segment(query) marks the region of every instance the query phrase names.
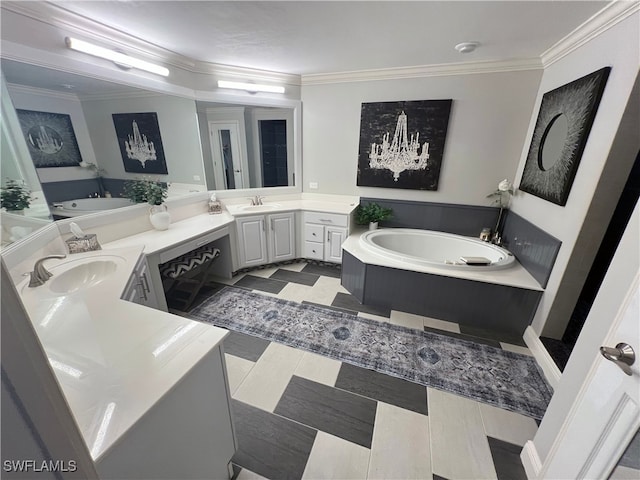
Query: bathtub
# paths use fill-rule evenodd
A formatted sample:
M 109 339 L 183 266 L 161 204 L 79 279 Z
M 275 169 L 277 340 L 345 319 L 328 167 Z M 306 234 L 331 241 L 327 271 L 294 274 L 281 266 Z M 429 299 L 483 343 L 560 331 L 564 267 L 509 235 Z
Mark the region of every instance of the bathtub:
M 485 271 L 506 269 L 514 266 L 515 258 L 511 253 L 502 248 L 474 238 L 434 231 L 398 228 L 374 230 L 363 233 L 360 237 L 360 244 L 365 251 L 404 263 L 409 267 L 417 265 L 428 267 L 435 267 L 443 269 Z M 460 257 L 482 257 L 487 259 L 491 262 L 486 265 L 470 265 L 462 261 Z
M 51 211 L 53 215 L 64 217 L 71 217 L 128 206 L 135 205 L 129 199 L 123 198 L 83 198 L 53 204 Z

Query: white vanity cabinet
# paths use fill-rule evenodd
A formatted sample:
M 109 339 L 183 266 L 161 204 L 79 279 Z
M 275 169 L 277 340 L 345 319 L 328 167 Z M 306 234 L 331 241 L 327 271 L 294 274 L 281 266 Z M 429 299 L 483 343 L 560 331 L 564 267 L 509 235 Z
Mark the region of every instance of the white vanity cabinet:
M 159 308 L 158 301 L 151 279 L 151 277 L 145 255 L 141 255 L 137 262 L 121 298 L 128 301 L 144 305 L 153 308 Z
M 341 263 L 342 259 L 342 244 L 348 236 L 349 216 L 340 214 L 315 212 L 304 212 L 304 254 L 305 258 L 313 259 L 337 263 Z
M 286 212 L 263 215 L 255 215 L 236 218 L 238 245 L 238 254 L 239 268 L 243 268 L 292 259 L 296 257 L 295 244 L 295 212 Z

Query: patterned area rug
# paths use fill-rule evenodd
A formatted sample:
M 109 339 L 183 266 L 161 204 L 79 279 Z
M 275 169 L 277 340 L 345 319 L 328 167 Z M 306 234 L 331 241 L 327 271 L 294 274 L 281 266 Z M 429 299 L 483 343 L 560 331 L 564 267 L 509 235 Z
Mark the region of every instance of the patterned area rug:
M 535 361 L 532 357 L 454 338 L 367 319 L 334 310 L 266 296 L 236 288 L 226 287 L 188 313 L 190 318 L 309 351 L 363 367 L 520 413 L 541 420 L 552 394 L 550 388 L 540 373 Z

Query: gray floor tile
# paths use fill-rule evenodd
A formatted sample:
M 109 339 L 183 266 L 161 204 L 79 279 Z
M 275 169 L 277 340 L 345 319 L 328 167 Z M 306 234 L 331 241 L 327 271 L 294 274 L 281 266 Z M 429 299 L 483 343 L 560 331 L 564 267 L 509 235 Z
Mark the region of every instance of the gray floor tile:
M 461 324 L 460 329 L 461 333 L 473 336 L 511 344 L 526 347 L 526 344 L 521 336 L 519 336 L 507 333 L 497 332 L 485 329 L 467 326 Z
M 460 333 L 451 332 L 443 330 L 436 329 L 428 327 L 424 327 L 424 331 L 442 335 L 470 341 L 476 343 L 488 345 L 497 348 L 501 348 L 500 344 L 497 340 L 487 339 L 466 334 Z
M 368 313 L 389 318 L 390 316 L 391 310 L 360 304 L 356 298 L 352 295 L 339 292 L 332 303 L 332 306 L 343 308 L 359 312 Z
M 341 269 L 334 267 L 317 265 L 309 263 L 300 272 L 308 273 L 330 277 L 337 278 L 341 278 Z
M 286 286 L 287 282 L 280 281 L 275 279 L 256 277 L 251 275 L 246 275 L 233 285 L 254 290 L 259 290 L 271 293 L 277 294 Z
M 233 463 L 265 477 L 272 479 L 297 479 L 301 478 L 314 442 L 317 431 L 311 428 L 240 402 L 233 400 L 232 404 L 235 430 L 238 444 L 238 449 L 232 459 Z
M 238 357 L 254 362 L 256 362 L 261 356 L 270 343 L 270 341 L 261 338 L 230 330 L 229 329 L 230 334 L 223 341 L 225 352 Z
M 309 286 L 313 286 L 317 282 L 319 275 L 282 269 L 278 269 L 268 278 L 279 280 L 286 282 L 291 282 Z
M 371 447 L 377 402 L 363 397 L 299 377 L 294 375 L 273 413 L 275 413 L 367 448 Z
M 490 437 L 487 437 L 489 442 L 490 449 L 498 479 L 499 480 L 526 480 L 527 478 L 524 468 L 520 459 L 520 454 L 523 447 Z
M 427 387 L 398 378 L 349 364 L 343 362 L 336 381 L 335 387 L 361 395 L 402 408 L 426 415 L 428 414 L 427 401 Z

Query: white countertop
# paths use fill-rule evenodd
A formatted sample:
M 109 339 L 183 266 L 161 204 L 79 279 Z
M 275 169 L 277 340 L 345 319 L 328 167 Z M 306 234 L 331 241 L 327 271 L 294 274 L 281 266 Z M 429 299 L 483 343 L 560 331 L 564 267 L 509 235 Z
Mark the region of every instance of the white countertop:
M 126 247 L 143 246 L 144 254 L 151 254 L 171 247 L 175 245 L 217 229 L 222 228 L 234 222 L 234 217 L 226 212 L 219 214 L 201 214 L 179 221 L 171 223 L 168 229 L 163 231 L 153 230 L 149 230 L 111 242 L 104 244 L 103 247 L 110 248 L 121 248 Z
M 120 296 L 142 251 L 142 245 L 126 248 L 108 248 L 90 253 L 69 255 L 63 260 L 47 260 L 47 268 L 55 275 L 44 285 L 33 288 L 26 287 L 27 279 L 17 286 L 19 292 L 93 458 L 97 460 L 192 368 L 228 334 L 226 330 L 122 300 Z M 54 280 L 71 267 L 91 259 L 97 260 L 111 260 L 117 263 L 116 271 L 96 285 L 67 295 L 53 294 L 49 288 Z
M 230 215 L 237 216 L 258 215 L 298 210 L 331 213 L 349 215 L 357 206 L 359 201 L 339 202 L 333 202 L 322 199 L 313 199 L 271 200 L 267 198 L 263 200 L 263 209 L 259 206 L 255 206 L 255 210 L 245 210 L 249 205 L 248 201 L 245 201 L 241 204 L 225 204 Z M 274 208 L 269 208 L 270 204 L 278 206 Z
M 342 248 L 363 262 L 369 264 L 386 267 L 444 276 L 509 286 L 538 291 L 545 291 L 525 268 L 516 261 L 513 267 L 505 269 L 484 271 L 460 270 L 413 264 L 409 265 L 403 262 L 367 251 L 360 244 L 360 236 L 364 231 L 360 230 L 351 234 L 343 244 Z

